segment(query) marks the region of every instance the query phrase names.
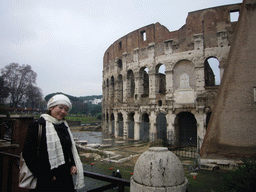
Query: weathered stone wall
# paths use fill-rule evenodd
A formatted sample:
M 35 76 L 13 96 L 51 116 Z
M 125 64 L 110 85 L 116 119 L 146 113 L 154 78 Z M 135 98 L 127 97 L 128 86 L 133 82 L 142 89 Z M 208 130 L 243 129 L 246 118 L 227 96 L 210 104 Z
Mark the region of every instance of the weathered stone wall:
M 214 82 L 212 71 L 209 67 L 208 58 L 216 58 L 219 62 L 220 76 L 222 76 L 227 57 L 229 52 L 236 26 L 236 22 L 230 22 L 230 12 L 239 10 L 242 4 L 234 4 L 206 9 L 192 12 L 189 13 L 185 24 L 179 30 L 170 32 L 167 28 L 159 23 L 149 25 L 136 30 L 122 37 L 116 41 L 106 50 L 103 60 L 103 130 L 113 134 L 118 137 L 148 140 L 153 140 L 159 138 L 164 140 L 168 139 L 170 134 L 174 134 L 181 143 L 182 141 L 181 137 L 188 137 L 196 143 L 195 134 L 203 140 L 208 121 L 218 89 Z M 185 134 L 196 127 L 195 133 L 186 135 Z M 186 126 L 186 121 L 193 122 L 193 125 Z M 164 72 L 160 70 L 164 66 Z

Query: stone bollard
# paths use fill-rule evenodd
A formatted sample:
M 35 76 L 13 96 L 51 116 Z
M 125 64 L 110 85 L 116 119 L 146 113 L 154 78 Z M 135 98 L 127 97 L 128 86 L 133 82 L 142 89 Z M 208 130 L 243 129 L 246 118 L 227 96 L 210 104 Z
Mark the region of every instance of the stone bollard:
M 181 162 L 177 156 L 164 147 L 152 147 L 147 151 L 142 154 L 137 161 L 134 168 L 134 173 L 131 178 L 130 187 L 130 192 L 184 192 L 187 190 L 188 180 L 184 176 L 184 170 Z

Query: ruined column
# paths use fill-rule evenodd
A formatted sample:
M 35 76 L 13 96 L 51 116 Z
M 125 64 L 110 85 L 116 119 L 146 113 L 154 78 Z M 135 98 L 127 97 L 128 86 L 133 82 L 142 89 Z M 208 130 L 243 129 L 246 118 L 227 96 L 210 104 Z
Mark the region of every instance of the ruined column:
M 142 154 L 137 161 L 134 168 L 134 174 L 131 178 L 130 189 L 131 192 L 141 192 L 139 191 L 148 192 L 185 192 L 187 188 L 188 184 L 188 180 L 184 176 L 184 170 L 181 162 L 178 157 L 171 152 L 165 147 L 152 147 L 147 151 Z

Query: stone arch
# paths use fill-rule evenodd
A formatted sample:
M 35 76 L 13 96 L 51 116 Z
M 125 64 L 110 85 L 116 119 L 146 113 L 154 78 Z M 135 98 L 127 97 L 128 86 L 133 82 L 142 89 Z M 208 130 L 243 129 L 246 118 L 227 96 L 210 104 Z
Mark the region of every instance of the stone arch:
M 110 89 L 109 87 L 110 91 L 110 97 L 112 102 L 113 102 L 115 94 L 115 90 L 114 92 L 115 88 L 115 80 L 114 76 L 111 76 L 110 85 Z
M 144 97 L 147 97 L 149 94 L 149 81 L 148 68 L 144 67 L 142 67 L 139 71 L 139 76 L 141 80 L 141 86 L 143 90 L 142 91 L 142 95 L 140 96 Z
M 191 60 L 180 60 L 174 65 L 173 70 L 173 85 L 174 91 L 178 89 L 180 86 L 180 78 L 182 74 L 186 73 L 188 75 L 189 79 L 189 86 L 195 90 L 196 88 L 196 77 L 194 65 Z
M 128 115 L 128 138 L 134 139 L 134 117 L 135 113 L 134 112 L 130 112 Z
M 167 127 L 166 114 L 164 113 L 159 113 L 156 118 L 156 132 L 157 136 L 156 137 L 157 139 L 161 139 L 163 142 L 164 143 L 168 142 L 167 141 Z
M 118 113 L 118 135 L 119 137 L 123 137 L 123 117 L 122 113 Z
M 127 97 L 132 97 L 134 96 L 135 84 L 134 78 L 134 74 L 132 70 L 128 70 L 127 75 Z
M 105 132 L 109 133 L 110 132 L 109 127 L 109 116 L 108 112 L 104 113 L 102 115 L 103 120 L 102 118 L 103 122 L 106 122 L 106 125 Z
M 123 67 L 123 64 L 121 59 L 118 59 L 117 64 L 118 70 L 121 71 L 122 71 Z
M 148 141 L 149 139 L 149 132 L 150 126 L 149 126 L 150 124 L 149 117 L 148 113 L 143 113 L 141 117 L 140 130 L 140 139 L 138 140 Z
M 123 101 L 123 78 L 121 74 L 119 74 L 117 78 L 116 88 L 117 96 L 117 101 L 120 103 L 124 102 Z
M 197 146 L 197 122 L 195 117 L 194 114 L 193 114 L 189 112 L 181 112 L 176 116 L 175 121 L 175 136 L 176 140 L 175 144 L 179 146 Z
M 165 69 L 165 65 L 161 64 L 158 64 L 156 67 L 156 71 L 158 83 L 156 84 L 158 92 L 161 94 L 165 94 L 166 92 L 166 78 Z
M 113 112 L 110 117 L 111 125 L 111 133 L 114 134 L 115 134 L 115 118 Z
M 219 85 L 220 83 L 220 77 L 219 60 L 215 57 L 208 57 L 204 62 L 204 72 L 205 86 L 212 86 Z
M 109 97 L 109 79 L 107 77 L 106 84 L 106 100 L 108 103 Z

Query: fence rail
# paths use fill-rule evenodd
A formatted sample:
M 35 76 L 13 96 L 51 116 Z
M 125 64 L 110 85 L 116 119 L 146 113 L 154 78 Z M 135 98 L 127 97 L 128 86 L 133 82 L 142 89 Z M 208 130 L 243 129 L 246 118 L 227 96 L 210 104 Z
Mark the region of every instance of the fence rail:
M 0 186 L 6 186 L 7 186 L 7 191 L 11 191 L 12 187 L 12 182 L 14 178 L 12 174 L 12 171 L 13 165 L 17 165 L 15 166 L 19 167 L 19 161 L 20 157 L 19 155 L 9 154 L 11 153 L 0 152 Z M 102 186 L 98 188 L 87 190 L 87 192 L 90 192 L 103 191 L 111 189 L 115 187 L 118 187 L 117 191 L 122 192 L 124 192 L 125 186 L 129 187 L 130 185 L 130 181 L 128 180 L 105 175 L 87 171 L 84 171 L 84 176 L 103 181 L 111 183 L 104 186 Z M 3 164 L 3 158 L 6 157 L 7 157 L 9 162 L 8 173 L 4 175 Z M 8 177 L 7 183 L 5 185 L 3 182 L 3 176 Z M 3 191 L 2 187 L 0 189 L 0 191 Z
M 199 156 L 200 149 L 202 145 L 203 139 L 199 138 L 191 137 L 176 137 L 172 132 L 168 132 L 166 137 L 161 136 L 159 133 L 151 133 L 150 136 L 150 141 L 154 143 L 154 146 L 163 146 L 168 147 L 169 150 L 179 157 L 196 158 L 200 157 Z M 163 138 L 165 139 L 160 139 Z

